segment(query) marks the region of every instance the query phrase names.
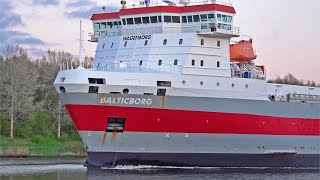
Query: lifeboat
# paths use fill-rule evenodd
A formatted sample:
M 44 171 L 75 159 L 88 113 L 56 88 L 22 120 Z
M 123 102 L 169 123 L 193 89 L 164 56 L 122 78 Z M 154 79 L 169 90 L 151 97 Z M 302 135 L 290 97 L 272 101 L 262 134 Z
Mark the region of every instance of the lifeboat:
M 230 58 L 231 62 L 248 62 L 256 59 L 257 57 L 253 49 L 252 43 L 252 39 L 251 38 L 248 40 L 242 40 L 238 42 L 235 44 L 230 44 Z

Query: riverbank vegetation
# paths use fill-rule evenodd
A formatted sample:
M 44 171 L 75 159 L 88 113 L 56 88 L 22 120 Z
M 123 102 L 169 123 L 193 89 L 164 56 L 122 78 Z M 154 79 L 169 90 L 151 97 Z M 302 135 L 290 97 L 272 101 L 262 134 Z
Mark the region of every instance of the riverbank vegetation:
M 274 79 L 268 80 L 269 83 L 283 84 L 294 85 L 305 86 L 316 87 L 320 87 L 320 84 L 318 84 L 314 81 L 308 80 L 307 81 L 296 78 L 295 76 L 290 73 L 288 73 L 288 74 L 282 77 L 278 76 Z
M 48 51 L 40 58 L 35 59 L 30 57 L 26 50 L 18 46 L 8 46 L 0 51 L 0 155 L 16 154 L 43 155 L 84 154 L 85 148 L 80 139 L 66 111 L 62 105 L 53 86 L 54 79 L 60 69 L 60 64 L 76 67 L 80 62 L 70 53 L 62 51 Z M 88 57 L 85 62 L 89 62 Z

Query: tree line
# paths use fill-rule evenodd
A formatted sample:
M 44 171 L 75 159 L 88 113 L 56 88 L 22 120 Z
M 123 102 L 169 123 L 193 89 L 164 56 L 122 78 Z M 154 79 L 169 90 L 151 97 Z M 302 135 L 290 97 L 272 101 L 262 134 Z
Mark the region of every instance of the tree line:
M 33 136 L 45 136 L 71 138 L 77 139 L 78 136 L 66 111 L 60 101 L 53 85 L 54 80 L 60 69 L 61 64 L 68 64 L 77 67 L 80 63 L 75 56 L 68 52 L 57 50 L 49 50 L 40 58 L 35 59 L 30 56 L 25 48 L 17 46 L 7 46 L 1 50 L 0 57 L 0 137 L 3 136 L 25 138 Z M 85 65 L 90 66 L 89 62 L 92 58 L 85 58 Z
M 320 87 L 320 84 L 318 84 L 314 81 L 310 80 L 307 80 L 307 81 L 296 78 L 295 76 L 290 73 L 288 73 L 288 74 L 282 77 L 278 76 L 277 75 L 275 79 L 268 80 L 268 84 L 269 83 L 284 84 L 293 85 L 305 86 L 316 87 Z

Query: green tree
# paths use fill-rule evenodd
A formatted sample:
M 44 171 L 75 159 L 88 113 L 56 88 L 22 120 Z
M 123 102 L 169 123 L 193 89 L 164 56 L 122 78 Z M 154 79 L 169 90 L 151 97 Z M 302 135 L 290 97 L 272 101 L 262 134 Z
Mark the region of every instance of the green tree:
M 1 84 L 3 92 L 2 93 L 2 103 L 6 105 L 2 107 L 8 115 L 10 120 L 10 136 L 13 140 L 14 136 L 14 123 L 21 117 L 29 112 L 33 110 L 33 100 L 38 78 L 38 72 L 36 67 L 34 63 L 32 63 L 30 58 L 26 50 L 18 46 L 7 46 L 4 51 L 4 56 L 3 65 L 5 69 L 1 75 Z

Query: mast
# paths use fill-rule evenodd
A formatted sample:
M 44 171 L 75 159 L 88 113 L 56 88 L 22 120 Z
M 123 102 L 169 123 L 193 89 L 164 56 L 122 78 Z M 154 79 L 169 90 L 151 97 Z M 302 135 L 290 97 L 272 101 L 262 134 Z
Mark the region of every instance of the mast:
M 82 30 L 82 22 L 80 19 L 80 42 L 79 46 L 80 44 L 79 49 L 79 57 L 80 67 L 83 67 L 83 56 L 82 58 L 83 52 L 83 38 L 84 34 Z

